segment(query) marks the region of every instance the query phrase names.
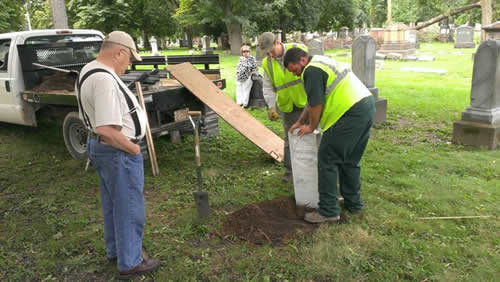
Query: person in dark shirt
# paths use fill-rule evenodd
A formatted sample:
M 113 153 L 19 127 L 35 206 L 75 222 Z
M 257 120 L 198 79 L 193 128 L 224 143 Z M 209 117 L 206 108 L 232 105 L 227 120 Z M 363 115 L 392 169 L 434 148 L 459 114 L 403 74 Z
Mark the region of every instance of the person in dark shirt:
M 344 198 L 344 208 L 351 213 L 361 213 L 363 206 L 361 197 L 360 162 L 368 142 L 375 113 L 375 100 L 369 91 L 363 84 L 350 70 L 347 65 L 335 61 L 325 56 L 309 56 L 305 51 L 297 48 L 288 51 L 284 59 L 284 64 L 290 72 L 301 77 L 307 96 L 307 105 L 298 121 L 290 129 L 291 133 L 298 128 L 298 136 L 309 134 L 319 127 L 323 133 L 318 154 L 319 210 L 305 214 L 305 221 L 312 223 L 335 222 L 340 220 L 340 208 L 337 202 L 337 177 L 340 183 L 340 192 Z

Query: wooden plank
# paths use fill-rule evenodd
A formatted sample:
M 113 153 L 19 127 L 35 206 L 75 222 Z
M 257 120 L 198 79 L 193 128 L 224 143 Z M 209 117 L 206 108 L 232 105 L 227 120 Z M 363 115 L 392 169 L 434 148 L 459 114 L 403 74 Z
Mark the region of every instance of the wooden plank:
M 169 65 L 167 68 L 178 80 L 182 84 L 203 102 L 216 112 L 219 116 L 231 125 L 237 131 L 268 154 L 274 159 L 280 162 L 284 159 L 283 146 L 284 148 L 284 141 L 234 102 L 231 98 L 225 95 L 223 91 L 219 89 L 197 69 L 189 63 L 181 63 L 183 64 Z

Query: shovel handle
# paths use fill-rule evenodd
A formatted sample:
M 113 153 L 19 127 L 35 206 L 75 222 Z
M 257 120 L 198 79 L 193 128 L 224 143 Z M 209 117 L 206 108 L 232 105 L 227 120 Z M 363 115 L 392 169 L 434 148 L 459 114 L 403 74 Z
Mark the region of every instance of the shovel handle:
M 188 115 L 194 116 L 199 115 L 203 114 L 202 113 L 201 111 L 188 111 Z

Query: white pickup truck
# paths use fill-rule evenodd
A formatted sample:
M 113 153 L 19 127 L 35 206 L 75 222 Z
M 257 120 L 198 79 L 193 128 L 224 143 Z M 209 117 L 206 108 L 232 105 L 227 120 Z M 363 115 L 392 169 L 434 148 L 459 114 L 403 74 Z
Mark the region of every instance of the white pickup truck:
M 87 63 L 95 59 L 98 53 L 104 36 L 101 32 L 94 30 L 73 30 L 39 30 L 0 34 L 0 122 L 4 122 L 36 127 L 38 118 L 46 114 L 63 120 L 63 137 L 69 153 L 76 159 L 85 159 L 86 151 L 87 131 L 78 116 L 77 102 L 73 87 L 76 76 L 75 72 L 65 73 L 50 68 L 58 68 L 77 72 Z M 141 79 L 152 136 L 170 135 L 171 140 L 178 140 L 181 136 L 193 134 L 189 120 L 179 120 L 176 113 L 187 109 L 202 111 L 200 132 L 204 136 L 216 135 L 218 131 L 218 119 L 215 113 L 185 88 L 175 83 L 160 83 L 168 77 L 165 69 L 145 78 L 144 73 L 167 63 L 166 57 L 145 57 L 138 71 L 135 65 L 121 79 L 133 86 L 134 80 Z M 208 62 L 204 56 L 197 56 L 193 59 L 188 56 L 174 56 L 179 58 L 170 60 L 179 64 L 182 60 Z M 225 79 L 220 79 L 220 75 L 212 80 L 220 88 L 225 88 Z M 211 55 L 208 64 L 218 62 L 218 55 Z M 146 148 L 145 143 L 141 147 Z

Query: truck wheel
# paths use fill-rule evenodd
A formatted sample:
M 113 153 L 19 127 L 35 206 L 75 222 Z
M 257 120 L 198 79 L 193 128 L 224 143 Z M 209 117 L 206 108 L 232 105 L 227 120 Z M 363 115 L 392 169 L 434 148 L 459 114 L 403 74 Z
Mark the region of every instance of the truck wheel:
M 67 149 L 74 159 L 81 160 L 86 159 L 87 157 L 86 149 L 87 145 L 87 129 L 82 121 L 79 117 L 78 112 L 69 112 L 65 117 L 63 124 L 63 131 L 64 141 Z

